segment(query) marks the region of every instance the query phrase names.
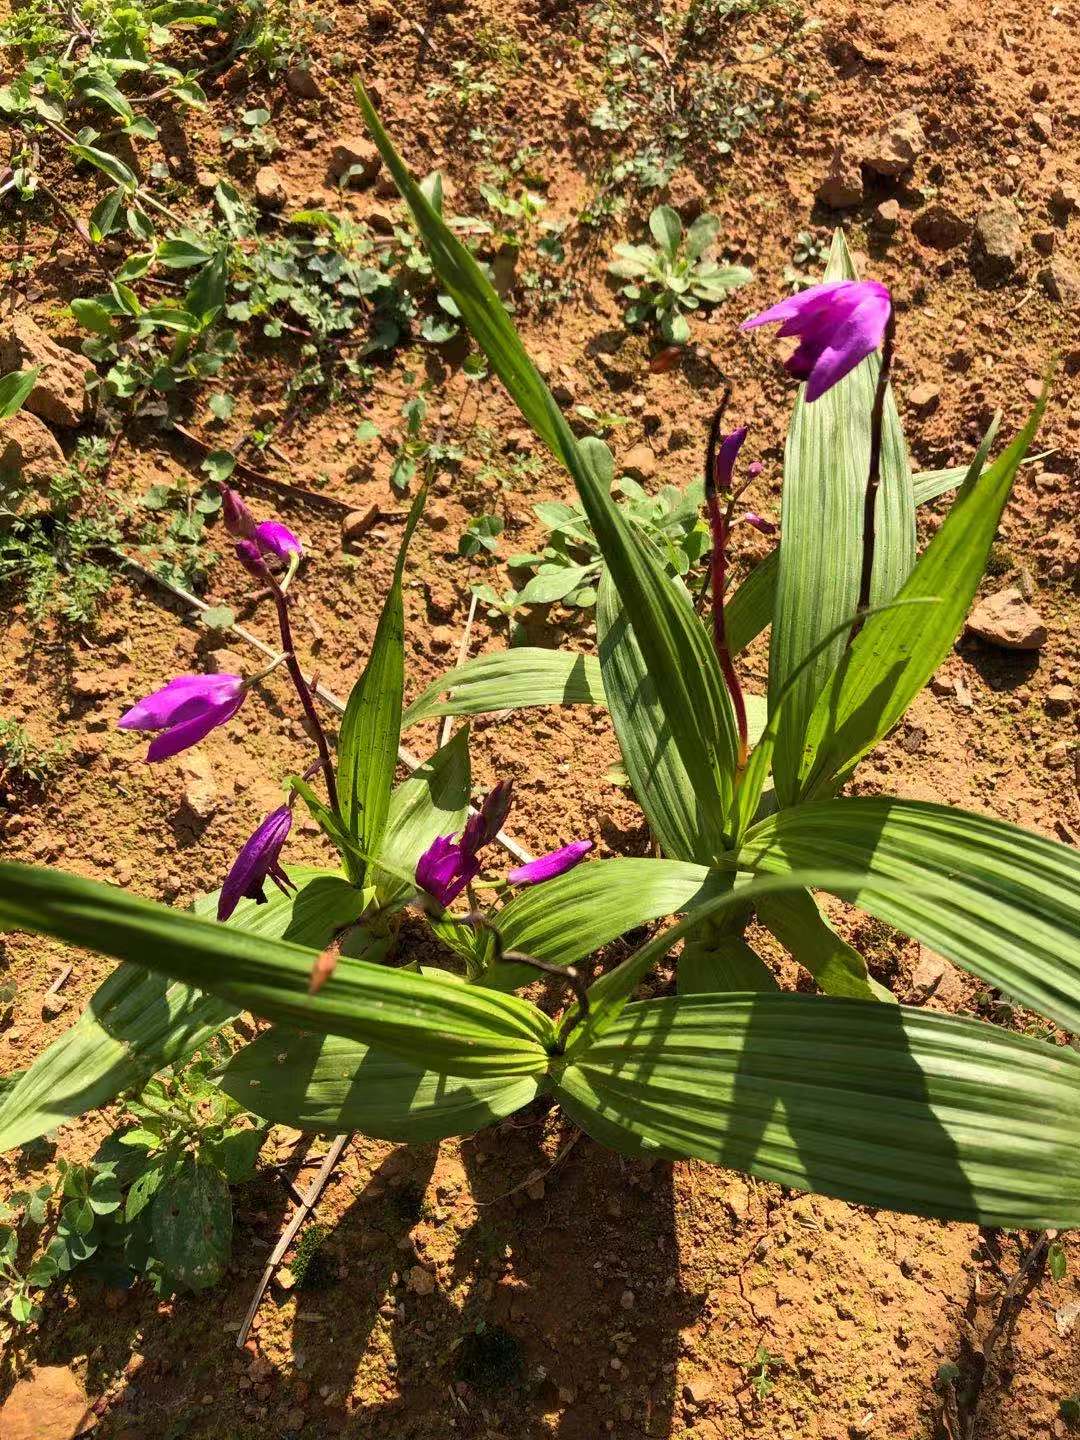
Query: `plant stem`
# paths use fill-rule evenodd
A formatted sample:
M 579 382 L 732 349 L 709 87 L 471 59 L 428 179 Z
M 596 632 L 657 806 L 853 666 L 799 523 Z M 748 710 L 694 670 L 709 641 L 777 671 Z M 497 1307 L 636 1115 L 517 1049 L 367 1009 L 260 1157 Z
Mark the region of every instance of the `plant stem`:
M 858 609 L 863 610 L 870 604 L 872 576 L 875 553 L 876 506 L 880 480 L 884 406 L 893 356 L 895 333 L 895 317 L 891 307 L 883 341 L 882 353 L 871 415 L 871 439 L 868 477 L 864 503 L 863 540 L 863 554 Z M 862 626 L 860 620 L 852 630 L 852 638 Z
M 724 607 L 725 600 L 727 556 L 732 500 L 729 496 L 726 512 L 722 513 L 716 486 L 716 462 L 723 409 L 722 405 L 713 417 L 706 454 L 705 475 L 705 497 L 712 538 L 710 572 L 713 601 L 713 622 L 714 644 L 720 665 L 732 702 L 739 739 L 737 766 L 740 771 L 746 766 L 748 748 L 748 728 L 744 697 L 727 642 Z
M 277 611 L 280 635 L 286 665 L 312 730 L 318 750 L 325 781 L 330 809 L 338 813 L 338 799 L 333 766 L 328 744 L 311 692 L 296 658 L 286 595 L 274 578 L 267 572 L 271 591 Z

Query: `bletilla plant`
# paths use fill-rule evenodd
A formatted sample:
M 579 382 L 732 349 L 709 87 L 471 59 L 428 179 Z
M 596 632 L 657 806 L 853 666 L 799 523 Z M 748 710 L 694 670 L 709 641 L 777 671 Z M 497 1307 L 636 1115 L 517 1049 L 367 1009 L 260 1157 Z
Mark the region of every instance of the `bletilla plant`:
M 571 474 L 606 566 L 597 601 L 599 657 L 525 648 L 480 657 L 447 674 L 403 711 L 402 549 L 368 663 L 348 701 L 333 765 L 321 751 L 308 776 L 290 779 L 341 856 L 340 872 L 287 865 L 282 812 L 262 823 L 235 864 L 223 901 L 210 896 L 187 915 L 47 868 L 0 865 L 0 922 L 97 948 L 124 960 L 76 1026 L 11 1087 L 0 1109 L 0 1144 L 15 1145 L 176 1061 L 243 1009 L 273 1023 L 223 1067 L 221 1088 L 266 1119 L 310 1129 L 422 1141 L 469 1132 L 548 1094 L 589 1135 L 629 1155 L 696 1157 L 853 1201 L 991 1225 L 1065 1228 L 1080 1222 L 1080 1058 L 1066 1039 L 1080 1030 L 1080 862 L 1074 850 L 981 814 L 843 789 L 858 764 L 892 728 L 950 648 L 969 608 L 1014 477 L 1042 412 L 992 464 L 989 434 L 967 470 L 914 478 L 888 381 L 894 325 L 887 291 L 859 281 L 838 235 L 824 285 L 764 313 L 800 339 L 793 368 L 804 382 L 788 434 L 778 548 L 728 595 L 725 552 L 739 516 L 738 435 L 716 419 L 706 469 L 713 591 L 711 624 L 611 499 L 612 456 L 598 439 L 575 439 L 486 279 L 404 167 L 361 88 L 358 101 L 387 166 L 409 204 L 441 284 L 533 430 Z M 423 718 L 564 703 L 605 704 L 660 857 L 589 860 L 580 841 L 505 878 L 521 891 L 486 907 L 473 886 L 510 796 L 502 786 L 470 817 L 467 728 L 392 790 L 400 731 Z M 928 945 L 1051 1022 L 1050 1040 L 897 1003 L 823 917 L 813 891 L 835 895 Z M 394 915 L 411 903 L 447 945 L 446 967 L 392 966 Z M 754 915 L 808 972 L 818 993 L 784 993 L 746 935 Z M 771 623 L 768 696 L 744 695 L 738 673 L 740 651 Z M 627 959 L 588 982 L 587 961 L 620 934 L 676 915 Z M 915 554 L 915 503 L 960 484 L 950 511 L 922 555 Z M 540 972 L 564 978 L 554 1014 L 514 992 Z M 677 993 L 635 1001 L 644 975 L 674 954 Z M 279 593 L 298 562 L 246 539 Z M 181 724 L 208 725 L 219 700 L 203 697 L 191 715 L 154 710 L 174 739 Z M 281 592 L 283 662 L 297 677 Z M 307 783 L 322 771 L 325 800 Z

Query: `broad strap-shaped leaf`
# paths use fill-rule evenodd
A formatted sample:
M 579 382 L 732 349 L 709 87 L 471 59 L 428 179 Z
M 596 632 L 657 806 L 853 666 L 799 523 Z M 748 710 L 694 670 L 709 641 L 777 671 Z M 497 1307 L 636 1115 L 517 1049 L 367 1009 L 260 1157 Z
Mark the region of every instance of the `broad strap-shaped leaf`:
M 896 724 L 949 650 L 970 607 L 1018 467 L 1034 437 L 1045 403 L 1045 393 L 1021 434 L 1001 457 L 984 472 L 981 451 L 972 464 L 970 473 L 944 521 L 898 594 L 899 601 L 934 598 L 940 603 L 921 609 L 901 608 L 870 616 L 824 687 L 807 725 L 798 790 L 809 799 L 833 792 L 863 756 Z
M 471 780 L 468 726 L 460 730 L 428 760 L 409 775 L 394 791 L 391 797 L 386 826 L 377 858 L 385 869 L 376 864 L 373 877 L 379 903 L 385 907 L 410 894 L 415 888 L 404 883 L 394 872 L 413 874 L 420 857 L 436 837 L 457 834 L 463 827 L 468 814 Z
M 606 706 L 599 662 L 595 656 L 535 647 L 516 647 L 476 657 L 442 676 L 425 689 L 407 708 L 402 717 L 402 730 L 422 720 L 443 715 L 472 715 L 537 706 L 581 704 Z
M 410 176 L 384 130 L 361 85 L 356 95 L 369 129 L 396 184 L 409 205 L 440 282 L 456 304 L 465 323 L 529 423 L 571 475 L 601 551 L 610 570 L 650 671 L 661 679 L 661 699 L 674 741 L 698 795 L 713 855 L 722 852 L 732 799 L 737 744 L 731 707 L 711 641 L 683 588 L 673 583 L 664 568 L 610 497 L 612 458 L 606 447 L 596 439 L 577 441 L 528 356 L 501 302 L 468 250 L 456 238 Z
M 795 407 L 786 446 L 776 598 L 770 653 L 770 706 L 805 656 L 858 605 L 863 555 L 863 517 L 869 467 L 870 421 L 880 361 L 872 354 L 815 402 L 806 405 L 802 386 Z M 870 601 L 892 598 L 905 579 L 915 559 L 915 519 L 911 474 L 903 434 L 891 392 L 887 392 L 883 420 L 880 487 L 877 499 L 875 557 Z M 818 695 L 846 647 L 846 637 L 840 634 L 801 676 L 789 701 L 777 736 L 774 771 L 777 794 L 784 805 L 795 799 L 804 732 Z M 837 230 L 825 277 L 826 281 L 858 278 L 842 235 Z
M 871 981 L 863 957 L 836 933 L 821 912 L 808 890 L 803 889 L 784 894 L 763 896 L 758 905 L 758 917 L 788 951 L 813 977 L 822 992 L 829 995 L 871 1000 L 891 997 L 888 991 Z
M 339 731 L 337 773 L 341 818 L 361 850 L 370 855 L 377 851 L 386 821 L 397 760 L 401 728 L 404 674 L 404 626 L 402 580 L 407 549 L 424 505 L 426 490 L 420 490 L 410 510 L 389 591 L 386 597 L 369 659 L 348 700 Z
M 237 1014 L 239 1007 L 179 982 L 172 982 L 128 961 L 112 972 L 96 991 L 80 1019 L 40 1055 L 0 1102 L 0 1153 L 36 1138 L 60 1123 L 111 1101 L 123 1090 L 140 1087 L 158 1070 L 182 1060 Z M 313 947 L 313 953 L 327 944 L 337 928 L 356 918 L 358 894 L 341 877 L 305 867 L 289 867 L 288 874 L 299 889 L 287 896 L 273 888 L 264 906 L 244 899 L 229 921 L 229 926 Z M 210 915 L 216 907 L 216 894 L 196 902 L 195 912 Z
M 0 929 L 31 929 L 125 959 L 137 959 L 154 971 L 191 984 L 271 1020 L 308 1030 L 342 1035 L 388 1049 L 420 1065 L 450 1074 L 503 1075 L 544 1072 L 554 1028 L 545 1014 L 519 998 L 343 956 L 316 994 L 309 993 L 313 957 L 310 948 L 249 934 L 128 895 L 125 891 L 49 869 L 0 862 Z
M 676 971 L 676 988 L 679 995 L 735 991 L 771 992 L 779 989 L 777 981 L 763 960 L 741 935 L 730 934 L 701 939 L 692 937 L 686 941 L 678 959 Z
M 935 804 L 881 797 L 852 797 L 801 805 L 769 817 L 751 829 L 737 858 L 740 868 L 777 874 L 816 865 L 834 866 L 857 877 L 853 885 L 821 885 L 918 940 L 1074 1033 L 1080 1032 L 1080 852 L 994 818 Z
M 505 949 L 517 950 L 555 965 L 571 964 L 638 926 L 680 911 L 694 912 L 731 888 L 730 875 L 680 861 L 643 858 L 620 858 L 582 863 L 569 872 L 521 892 L 494 917 Z M 536 971 L 520 964 L 498 964 L 481 982 L 499 989 L 510 989 L 536 978 Z
M 696 1158 L 855 1203 L 986 1225 L 1033 1229 L 1076 1227 L 1080 1219 L 1080 1056 L 979 1022 L 939 1013 L 860 1001 L 788 994 L 747 996 L 688 996 L 629 1005 L 601 1040 L 575 1056 L 558 1079 L 555 1092 L 570 1118 L 594 1138 L 628 1155 Z
M 373 1138 L 420 1144 L 472 1133 L 521 1109 L 538 1095 L 541 1081 L 535 1076 L 460 1077 L 444 1075 L 418 1067 L 389 1052 L 337 1036 L 302 1035 L 283 1027 L 273 1027 L 231 1057 L 220 1080 L 222 1090 L 266 1120 L 305 1131 L 339 1134 L 355 1130 Z
M 707 925 L 711 920 L 725 922 L 741 916 L 756 906 L 763 897 L 811 886 L 840 885 L 845 877 L 838 872 L 820 872 L 809 870 L 797 874 L 756 876 L 728 873 L 726 886 L 719 884 L 713 894 L 675 924 L 653 937 L 613 969 L 600 976 L 588 989 L 589 1015 L 578 1025 L 574 1014 L 563 1020 L 563 1031 L 570 1034 L 565 1053 L 571 1057 L 591 1044 L 613 1026 L 646 974 L 667 955 L 677 941 L 693 937 L 695 933 L 708 933 Z

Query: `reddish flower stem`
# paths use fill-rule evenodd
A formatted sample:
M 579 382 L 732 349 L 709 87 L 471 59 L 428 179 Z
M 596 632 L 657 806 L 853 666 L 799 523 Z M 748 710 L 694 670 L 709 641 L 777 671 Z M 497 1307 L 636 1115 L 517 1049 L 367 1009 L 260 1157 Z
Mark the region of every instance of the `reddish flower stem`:
M 871 436 L 867 486 L 864 500 L 863 551 L 858 608 L 863 611 L 870 603 L 876 540 L 876 503 L 880 486 L 884 404 L 891 370 L 895 336 L 895 316 L 891 307 L 884 334 L 881 360 L 871 415 Z M 852 638 L 857 634 L 862 622 L 858 620 L 852 631 Z
M 714 643 L 722 673 L 732 701 L 739 741 L 737 767 L 740 771 L 745 767 L 748 751 L 748 728 L 744 696 L 727 641 L 724 609 L 727 574 L 727 546 L 730 534 L 733 497 L 728 493 L 726 510 L 722 513 L 716 485 L 716 463 L 724 405 L 720 405 L 713 418 L 706 454 L 705 475 L 705 497 L 712 538 L 710 572 L 713 601 L 713 625 Z
M 310 724 L 318 750 L 330 807 L 336 814 L 338 810 L 338 798 L 333 765 L 326 736 L 317 712 L 313 697 L 296 658 L 288 608 L 287 596 L 267 570 L 268 581 L 277 611 L 281 642 L 286 665 L 302 706 Z

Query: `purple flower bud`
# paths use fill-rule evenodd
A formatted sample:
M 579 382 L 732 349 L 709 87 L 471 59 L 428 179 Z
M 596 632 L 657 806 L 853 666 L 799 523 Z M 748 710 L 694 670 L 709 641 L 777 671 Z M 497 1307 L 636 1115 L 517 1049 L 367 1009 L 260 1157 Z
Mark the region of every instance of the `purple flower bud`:
M 249 898 L 258 903 L 265 903 L 264 882 L 270 878 L 284 894 L 296 887 L 280 866 L 279 856 L 290 831 L 292 820 L 292 810 L 286 805 L 274 811 L 262 821 L 239 852 L 221 888 L 217 913 L 218 921 L 224 921 L 231 916 L 241 898 Z
M 151 763 L 173 756 L 198 743 L 212 731 L 232 718 L 242 704 L 247 688 L 243 677 L 231 674 L 213 675 L 182 675 L 138 702 L 119 719 L 118 726 L 125 729 L 163 731 L 150 744 L 146 758 Z
M 741 328 L 745 330 L 781 321 L 780 336 L 798 336 L 801 343 L 785 365 L 791 374 L 807 382 L 805 400 L 812 404 L 881 344 L 891 312 L 890 290 L 878 282 L 839 281 L 809 288 L 746 320 Z
M 235 538 L 249 540 L 254 536 L 256 528 L 254 518 L 243 499 L 237 492 L 227 485 L 222 485 L 221 489 L 223 521 L 227 532 Z
M 593 847 L 593 841 L 584 840 L 573 842 L 553 852 L 535 859 L 509 873 L 507 878 L 510 883 L 516 885 L 530 885 L 540 883 L 573 869 Z
M 269 555 L 286 562 L 292 555 L 302 555 L 302 546 L 296 535 L 284 525 L 275 521 L 267 521 L 255 525 L 253 539 L 263 555 Z
M 748 433 L 747 427 L 741 427 L 722 438 L 714 463 L 713 484 L 716 492 L 722 493 L 730 490 L 737 457 Z
M 764 464 L 760 461 L 752 461 L 748 467 L 748 474 L 751 480 L 756 478 L 764 471 Z
M 236 543 L 235 550 L 237 558 L 245 569 L 255 578 L 266 581 L 269 577 L 266 565 L 258 545 L 253 539 L 246 539 Z
M 420 858 L 415 873 L 416 884 L 446 906 L 461 894 L 482 869 L 477 853 L 495 838 L 505 820 L 512 801 L 512 781 L 500 781 L 491 790 L 478 811 L 470 816 L 458 840 L 449 835 L 437 838 Z
M 776 533 L 777 527 L 775 523 L 767 520 L 754 512 L 747 512 L 742 518 L 746 522 L 765 535 L 772 535 Z

